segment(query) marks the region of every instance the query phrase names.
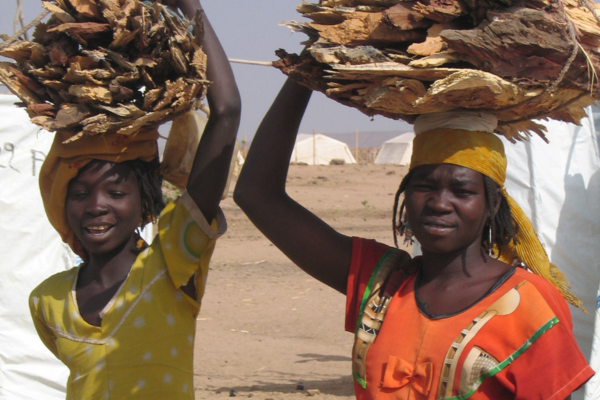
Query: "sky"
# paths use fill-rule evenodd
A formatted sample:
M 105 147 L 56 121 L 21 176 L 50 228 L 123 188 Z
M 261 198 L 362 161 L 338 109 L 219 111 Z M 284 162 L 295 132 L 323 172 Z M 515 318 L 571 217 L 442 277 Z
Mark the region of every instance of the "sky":
M 259 61 L 274 61 L 276 57 L 273 51 L 282 48 L 291 53 L 298 53 L 304 47 L 300 44 L 307 37 L 300 33 L 292 33 L 287 27 L 279 26 L 279 23 L 292 20 L 302 20 L 302 16 L 295 10 L 302 0 L 201 0 L 202 5 L 222 44 L 229 58 Z M 392 120 L 382 116 L 368 117 L 355 109 L 341 105 L 319 93 L 314 93 L 300 127 L 300 132 L 310 133 L 314 130 L 319 133 L 350 133 L 355 132 L 398 131 L 399 134 L 411 130 L 411 126 L 403 121 Z M 242 98 L 242 116 L 238 138 L 250 140 L 286 78 L 284 74 L 272 67 L 232 63 L 233 69 Z M 0 0 L 3 6 L 0 15 L 0 33 L 11 35 L 15 32 L 14 21 L 17 9 L 17 0 Z M 23 18 L 26 25 L 42 12 L 41 0 L 23 0 Z

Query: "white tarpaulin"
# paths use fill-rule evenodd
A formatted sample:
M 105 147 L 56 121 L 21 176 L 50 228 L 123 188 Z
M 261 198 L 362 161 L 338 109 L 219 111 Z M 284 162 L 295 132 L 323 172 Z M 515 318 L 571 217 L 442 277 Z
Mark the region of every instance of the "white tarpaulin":
M 600 359 L 592 348 L 596 321 L 598 292 L 600 281 L 600 154 L 598 150 L 598 138 L 591 118 L 583 118 L 581 126 L 554 121 L 544 122 L 548 130 L 549 145 L 534 134 L 529 142 L 521 142 L 515 145 L 505 141 L 508 164 L 506 187 L 508 192 L 522 207 L 531 220 L 550 258 L 567 276 L 574 292 L 584 304 L 589 313 L 585 314 L 571 306 L 575 337 L 583 353 L 596 371 L 600 371 Z M 600 376 L 596 375 L 585 387 L 585 400 L 600 399 Z M 584 398 L 584 390 L 580 390 L 572 395 L 573 400 Z M 597 352 L 600 342 L 593 346 Z
M 2 238 L 0 242 L 1 271 L 0 290 L 0 400 L 15 400 L 64 399 L 68 370 L 41 342 L 32 324 L 28 304 L 28 297 L 31 290 L 47 277 L 57 272 L 68 269 L 74 263 L 69 250 L 49 223 L 44 212 L 39 191 L 38 178 L 40 167 L 52 143 L 53 135 L 31 124 L 25 111 L 13 105 L 19 99 L 11 95 L 0 95 L 0 181 L 2 185 L 0 192 L 0 230 Z
M 346 164 L 355 164 L 356 162 L 349 148 L 345 143 L 326 136 L 322 134 L 298 134 L 291 158 L 291 162 L 296 163 L 304 163 L 310 165 L 329 165 L 332 160 L 342 160 Z
M 375 164 L 392 164 L 409 166 L 412 154 L 413 145 L 412 143 L 415 136 L 414 132 L 406 132 L 385 142 L 384 142 L 375 160 Z

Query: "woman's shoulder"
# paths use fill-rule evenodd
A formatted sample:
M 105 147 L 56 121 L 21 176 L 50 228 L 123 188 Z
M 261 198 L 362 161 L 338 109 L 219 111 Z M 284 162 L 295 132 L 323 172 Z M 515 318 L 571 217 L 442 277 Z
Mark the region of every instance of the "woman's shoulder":
M 71 291 L 75 279 L 76 279 L 79 268 L 79 265 L 68 270 L 57 273 L 47 278 L 43 281 L 31 292 L 30 299 L 41 299 L 45 298 L 62 299 Z
M 409 254 L 404 251 L 372 239 L 361 238 L 357 237 L 353 237 L 353 258 L 357 257 L 366 258 L 372 258 L 379 259 L 390 250 L 404 253 Z
M 546 303 L 552 310 L 555 313 L 559 320 L 568 320 L 569 324 L 571 324 L 571 317 L 567 302 L 558 289 L 545 278 L 530 271 L 524 268 L 517 267 L 511 281 L 517 280 L 519 285 L 520 283 L 525 281 L 532 285 L 536 290 L 536 294 L 539 293 Z

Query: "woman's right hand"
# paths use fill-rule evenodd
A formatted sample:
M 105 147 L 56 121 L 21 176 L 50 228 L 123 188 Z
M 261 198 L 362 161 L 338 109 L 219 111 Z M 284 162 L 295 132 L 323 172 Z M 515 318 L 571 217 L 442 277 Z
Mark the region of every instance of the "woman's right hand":
M 258 128 L 234 191 L 234 199 L 260 231 L 298 266 L 315 278 L 345 294 L 352 252 L 352 239 L 336 231 L 327 224 L 287 195 L 285 185 L 291 157 L 300 123 L 311 95 L 311 90 L 288 79 Z

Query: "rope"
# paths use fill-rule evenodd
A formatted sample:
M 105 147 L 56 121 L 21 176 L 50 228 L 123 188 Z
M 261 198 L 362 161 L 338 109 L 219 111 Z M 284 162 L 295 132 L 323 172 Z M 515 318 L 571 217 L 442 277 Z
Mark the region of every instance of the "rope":
M 40 14 L 40 15 L 27 25 L 21 29 L 21 30 L 5 41 L 1 44 L 0 45 L 0 51 L 4 50 L 7 47 L 14 42 L 22 35 L 31 28 L 39 23 L 44 18 L 51 12 L 49 11 L 45 11 Z
M 573 49 L 567 61 L 560 72 L 556 80 L 549 86 L 548 90 L 553 90 L 561 83 L 563 79 L 576 57 L 578 53 L 579 49 L 579 43 L 576 36 L 575 29 L 572 22 L 568 17 L 562 0 L 558 0 L 558 6 L 564 17 L 567 23 L 568 29 L 568 33 L 570 37 L 573 42 Z

